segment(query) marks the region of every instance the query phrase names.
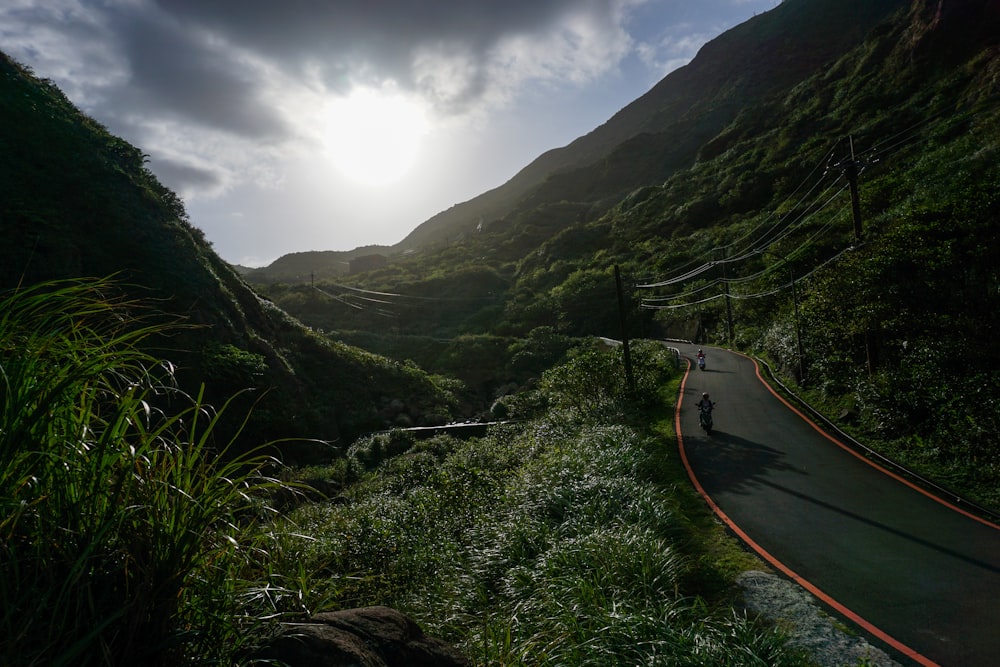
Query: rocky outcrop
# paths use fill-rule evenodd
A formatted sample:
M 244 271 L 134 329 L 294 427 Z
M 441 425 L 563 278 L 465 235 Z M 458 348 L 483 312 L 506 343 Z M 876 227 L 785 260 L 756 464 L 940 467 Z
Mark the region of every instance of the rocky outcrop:
M 290 667 L 467 667 L 471 664 L 458 650 L 440 640 L 427 636 L 413 620 L 398 611 L 381 606 L 363 608 L 316 614 L 305 622 L 292 624 L 256 657 L 265 660 L 279 661 Z

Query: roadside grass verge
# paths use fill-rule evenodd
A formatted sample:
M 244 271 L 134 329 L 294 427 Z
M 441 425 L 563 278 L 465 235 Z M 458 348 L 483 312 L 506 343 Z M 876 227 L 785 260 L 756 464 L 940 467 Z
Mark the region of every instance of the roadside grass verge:
M 277 463 L 262 453 L 229 456 L 230 443 L 215 441 L 214 427 L 222 413 L 173 385 L 171 366 L 140 351 L 144 338 L 165 333 L 164 325 L 144 321 L 140 305 L 118 299 L 109 281 L 70 281 L 21 289 L 0 296 L 0 653 L 4 665 L 239 665 L 285 621 L 319 611 L 373 604 L 391 605 L 413 616 L 427 632 L 461 646 L 476 665 L 763 665 L 789 667 L 810 664 L 777 630 L 734 610 L 733 578 L 747 557 L 723 533 L 685 481 L 669 426 L 678 379 L 667 352 L 652 344 L 635 346 L 636 392 L 623 387 L 620 351 L 583 347 L 543 376 L 536 391 L 509 403 L 515 422 L 495 429 L 486 437 L 465 441 L 443 436 L 419 442 L 402 433 L 367 437 L 329 468 L 299 470 L 302 479 L 323 480 L 336 497 L 323 500 L 270 476 Z M 290 508 L 282 515 L 271 508 L 275 499 Z
M 254 635 L 267 632 L 263 615 L 249 612 L 256 584 L 243 579 L 247 571 L 260 572 L 264 543 L 253 518 L 261 513 L 260 498 L 276 484 L 262 473 L 272 461 L 259 453 L 227 458 L 226 443 L 214 443 L 213 428 L 221 413 L 171 384 L 171 367 L 138 350 L 145 337 L 165 332 L 164 325 L 143 323 L 140 306 L 115 297 L 116 289 L 109 281 L 69 281 L 44 284 L 0 295 L 0 615 L 0 661 L 5 665 L 157 665 L 225 663 Z
M 273 527 L 281 537 L 280 557 L 304 567 L 311 575 L 302 599 L 308 609 L 384 604 L 409 612 L 429 632 L 461 646 L 477 665 L 809 665 L 807 657 L 789 647 L 781 632 L 734 610 L 733 576 L 756 563 L 728 539 L 687 484 L 668 425 L 679 379 L 666 352 L 652 344 L 636 346 L 637 393 L 631 394 L 622 386 L 620 352 L 586 348 L 543 376 L 537 395 L 523 404 L 546 407 L 519 424 L 500 427 L 484 438 L 462 441 L 443 436 L 413 443 L 408 450 L 367 469 L 360 457 L 354 463 L 358 479 L 336 502 L 304 504 Z M 353 451 L 370 452 L 373 445 L 362 442 Z

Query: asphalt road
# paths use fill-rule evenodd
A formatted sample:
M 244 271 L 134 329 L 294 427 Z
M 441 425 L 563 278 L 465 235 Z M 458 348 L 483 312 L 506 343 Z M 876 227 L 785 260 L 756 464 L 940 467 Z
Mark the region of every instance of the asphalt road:
M 706 346 L 706 371 L 699 371 L 694 363 L 695 346 L 680 345 L 682 355 L 692 361 L 678 408 L 678 437 L 691 478 L 718 515 L 744 541 L 779 570 L 811 591 L 834 613 L 904 664 L 968 667 L 1000 666 L 1000 528 L 935 498 L 834 440 L 770 391 L 760 377 L 753 359 Z M 715 428 L 710 438 L 699 428 L 696 404 L 705 390 L 715 402 Z

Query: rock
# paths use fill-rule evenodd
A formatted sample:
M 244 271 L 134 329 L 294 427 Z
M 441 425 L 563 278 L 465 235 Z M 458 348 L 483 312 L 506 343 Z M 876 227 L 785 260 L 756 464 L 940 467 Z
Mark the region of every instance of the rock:
M 841 667 L 845 665 L 867 665 L 873 667 L 902 667 L 884 652 L 868 643 L 863 637 L 847 632 L 844 627 L 820 608 L 818 603 L 808 591 L 794 583 L 769 572 L 757 571 L 746 571 L 737 578 L 737 582 L 742 588 L 747 609 L 775 622 L 791 637 L 790 645 L 806 650 L 819 667 Z
M 277 660 L 291 667 L 468 667 L 472 663 L 456 649 L 440 640 L 426 636 L 414 621 L 400 612 L 384 606 L 363 608 L 316 614 L 307 621 L 288 625 L 286 630 L 256 656 L 264 660 Z
M 858 415 L 856 411 L 852 408 L 843 408 L 838 415 L 838 419 L 840 423 L 854 424 L 857 420 Z

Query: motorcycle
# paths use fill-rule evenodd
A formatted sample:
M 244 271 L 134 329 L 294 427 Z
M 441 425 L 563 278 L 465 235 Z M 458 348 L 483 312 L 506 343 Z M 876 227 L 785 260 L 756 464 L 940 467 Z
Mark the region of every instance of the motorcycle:
M 704 371 L 705 369 L 705 357 L 700 355 L 697 359 L 697 364 L 700 370 Z
M 707 435 L 711 435 L 713 426 L 712 407 L 711 405 L 701 406 L 699 417 L 700 425 L 705 431 Z

